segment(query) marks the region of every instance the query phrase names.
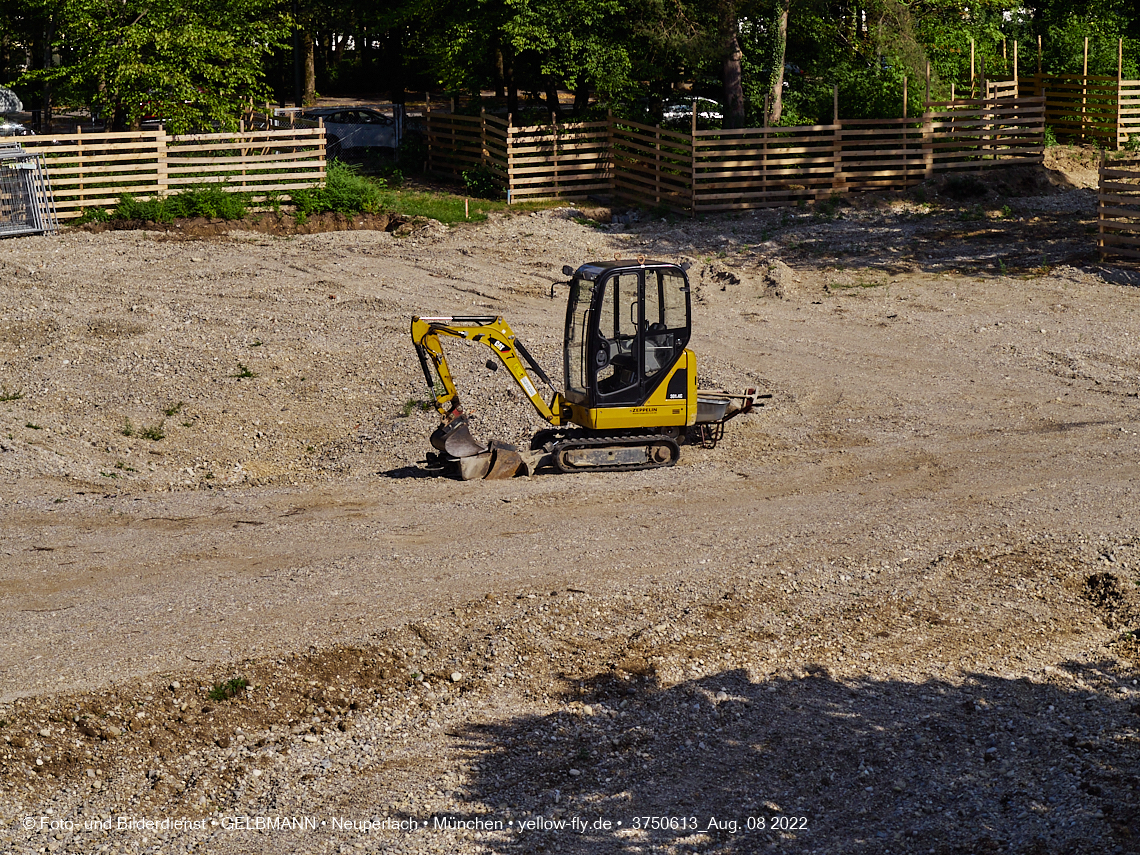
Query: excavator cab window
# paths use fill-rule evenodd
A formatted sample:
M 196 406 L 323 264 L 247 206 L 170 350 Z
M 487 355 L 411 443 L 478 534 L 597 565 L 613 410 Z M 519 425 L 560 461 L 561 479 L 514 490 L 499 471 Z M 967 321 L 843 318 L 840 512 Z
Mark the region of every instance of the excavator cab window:
M 644 401 L 681 356 L 690 336 L 690 307 L 688 282 L 679 267 L 615 269 L 591 282 L 579 277 L 572 280 L 568 307 L 565 343 L 566 394 L 569 400 L 595 407 L 636 406 Z
M 640 378 L 638 345 L 639 339 L 639 305 L 640 271 L 615 273 L 605 281 L 597 312 L 597 329 L 592 348 L 595 383 L 599 406 L 635 403 L 640 391 Z
M 588 349 L 588 331 L 592 307 L 594 284 L 586 279 L 574 278 L 571 282 L 567 310 L 564 344 L 564 357 L 565 397 L 573 403 L 586 404 L 590 380 Z

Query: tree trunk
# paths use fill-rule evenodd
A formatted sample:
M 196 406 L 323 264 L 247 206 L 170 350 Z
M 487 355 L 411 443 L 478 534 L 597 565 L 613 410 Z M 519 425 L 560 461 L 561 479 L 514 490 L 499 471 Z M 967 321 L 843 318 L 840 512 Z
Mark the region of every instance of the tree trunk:
M 547 78 L 545 89 L 548 111 L 558 119 L 562 119 L 562 110 L 558 90 L 557 81 L 552 78 Z
M 726 44 L 722 75 L 725 107 L 724 127 L 733 129 L 745 127 L 745 112 L 741 62 L 742 54 L 738 39 L 734 19 L 733 27 Z
M 381 59 L 387 71 L 390 82 L 390 99 L 393 103 L 402 105 L 406 103 L 406 88 L 405 65 L 403 47 L 401 39 L 401 31 L 394 28 L 387 31 L 384 38 L 385 46 Z
M 505 64 L 503 52 L 500 46 L 495 49 L 495 87 L 496 97 L 501 98 L 505 96 L 505 71 L 504 66 Z
M 580 116 L 588 108 L 589 104 L 590 89 L 588 84 L 583 80 L 575 91 L 575 98 L 573 108 L 573 112 L 575 116 Z
M 508 113 L 512 116 L 517 116 L 519 107 L 518 98 L 518 90 L 515 82 L 514 73 L 513 56 L 504 53 L 504 79 L 507 95 L 507 107 Z
M 308 105 L 315 103 L 317 96 L 315 78 L 316 74 L 315 65 L 315 48 L 313 35 L 303 31 L 302 38 L 304 45 L 304 71 L 303 104 Z
M 126 113 L 125 107 L 121 100 L 118 100 L 114 107 L 110 130 L 114 132 L 123 132 L 127 130 Z
M 47 70 L 53 67 L 53 54 L 54 24 L 50 17 L 45 20 L 43 32 L 44 43 L 43 48 L 43 70 Z M 43 83 L 42 96 L 42 126 L 45 131 L 50 131 L 52 126 L 52 83 L 46 79 Z
M 782 104 L 785 57 L 790 0 L 781 0 L 777 13 L 777 43 L 774 55 L 776 66 L 773 72 L 771 90 L 771 105 L 766 124 L 773 125 L 779 122 L 782 115 Z

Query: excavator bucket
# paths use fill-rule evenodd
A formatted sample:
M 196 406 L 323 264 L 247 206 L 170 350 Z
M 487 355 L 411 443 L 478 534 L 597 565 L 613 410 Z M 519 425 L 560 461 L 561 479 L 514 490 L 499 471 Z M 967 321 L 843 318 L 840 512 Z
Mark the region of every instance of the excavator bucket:
M 439 451 L 454 458 L 460 459 L 477 455 L 487 451 L 487 446 L 478 443 L 471 434 L 466 415 L 460 414 L 439 426 L 432 434 L 430 438 L 430 444 Z

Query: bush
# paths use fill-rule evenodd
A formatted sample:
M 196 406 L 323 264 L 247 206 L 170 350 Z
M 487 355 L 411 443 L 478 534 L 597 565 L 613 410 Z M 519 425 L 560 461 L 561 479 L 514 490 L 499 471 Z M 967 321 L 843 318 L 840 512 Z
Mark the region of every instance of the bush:
M 198 216 L 228 220 L 244 219 L 248 210 L 248 194 L 227 191 L 222 184 L 209 184 L 168 197 L 165 201 L 167 210 L 172 219 Z
M 329 161 L 325 187 L 295 191 L 290 195 L 298 216 L 304 218 L 311 214 L 326 212 L 337 212 L 346 214 L 365 213 L 375 213 L 382 209 L 381 189 L 384 182 L 359 175 L 355 169 L 338 161 Z
M 115 220 L 129 220 L 160 223 L 168 223 L 178 218 L 201 217 L 237 220 L 244 218 L 248 210 L 248 194 L 227 191 L 224 186 L 215 184 L 203 186 L 163 198 L 147 200 L 138 200 L 130 194 L 122 194 L 114 208 L 109 211 L 102 209 L 89 209 L 78 219 L 77 224 Z
M 495 173 L 488 167 L 482 166 L 463 171 L 462 175 L 466 192 L 475 198 L 496 199 L 501 196 L 501 189 L 496 180 Z

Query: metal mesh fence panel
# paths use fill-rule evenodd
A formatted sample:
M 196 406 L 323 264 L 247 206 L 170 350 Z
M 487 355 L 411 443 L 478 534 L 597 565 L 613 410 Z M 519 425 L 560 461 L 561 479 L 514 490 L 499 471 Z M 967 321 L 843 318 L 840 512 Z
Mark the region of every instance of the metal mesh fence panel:
M 58 222 L 50 189 L 45 179 L 42 158 L 26 151 L 18 145 L 2 145 L 0 149 L 0 238 L 32 234 L 50 233 L 58 230 Z

